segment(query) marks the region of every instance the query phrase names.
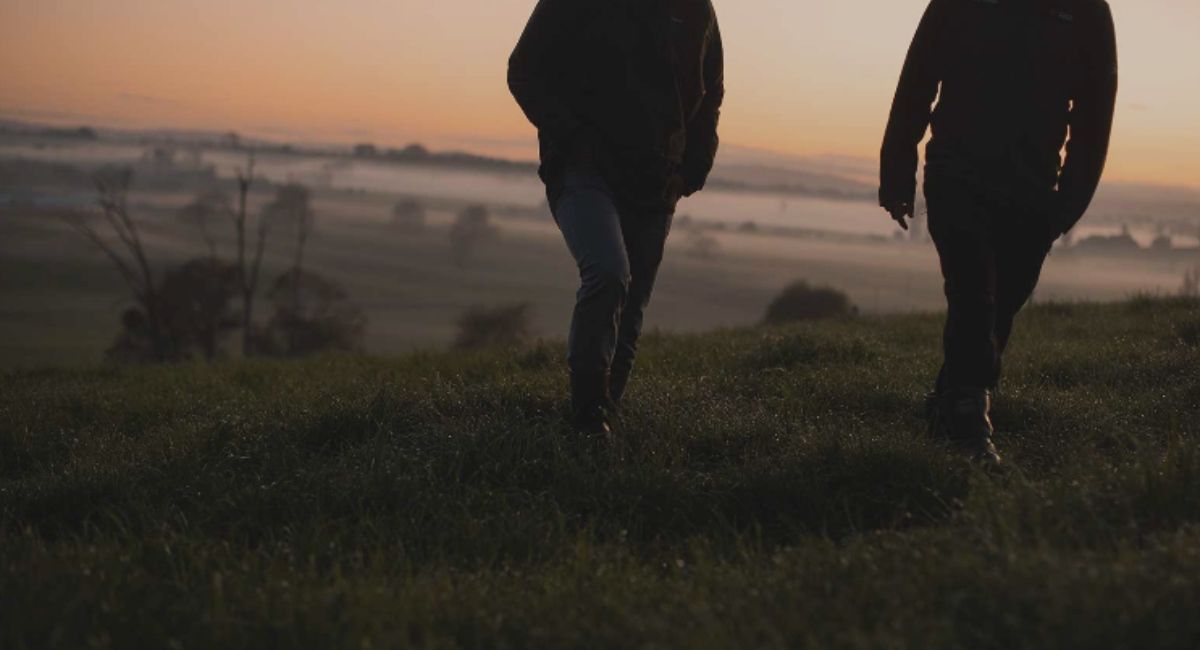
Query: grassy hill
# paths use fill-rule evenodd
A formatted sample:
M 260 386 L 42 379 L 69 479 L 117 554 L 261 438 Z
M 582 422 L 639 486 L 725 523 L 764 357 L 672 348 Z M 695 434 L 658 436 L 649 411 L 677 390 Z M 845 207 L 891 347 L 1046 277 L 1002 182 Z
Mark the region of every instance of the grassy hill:
M 924 438 L 920 396 L 937 363 L 938 318 L 929 316 L 866 319 L 781 329 L 651 337 L 624 420 L 619 448 L 601 448 L 573 441 L 561 422 L 563 371 L 557 344 L 508 353 L 133 369 L 25 372 L 0 375 L 0 647 L 29 647 L 429 647 L 1194 648 L 1200 637 L 1200 310 L 1195 302 L 1140 299 L 1117 305 L 1044 305 L 1023 315 L 996 417 L 1008 471 L 983 475 Z

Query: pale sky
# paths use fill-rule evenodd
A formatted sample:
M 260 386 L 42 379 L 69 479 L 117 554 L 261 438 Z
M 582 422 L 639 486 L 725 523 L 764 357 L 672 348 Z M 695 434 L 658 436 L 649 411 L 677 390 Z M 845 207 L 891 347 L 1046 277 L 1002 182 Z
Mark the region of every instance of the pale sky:
M 367 141 L 396 146 L 412 141 L 522 157 L 534 156 L 533 133 L 508 95 L 504 80 L 507 57 L 535 2 L 528 0 L 5 0 L 0 3 L 0 116 L 108 126 L 196 128 L 238 131 L 288 140 Z M 725 39 L 728 97 L 721 131 L 726 142 L 800 155 L 833 154 L 875 157 L 901 62 L 926 0 L 715 0 Z M 1200 186 L 1200 3 L 1195 0 L 1112 0 L 1120 45 L 1122 84 L 1109 179 Z

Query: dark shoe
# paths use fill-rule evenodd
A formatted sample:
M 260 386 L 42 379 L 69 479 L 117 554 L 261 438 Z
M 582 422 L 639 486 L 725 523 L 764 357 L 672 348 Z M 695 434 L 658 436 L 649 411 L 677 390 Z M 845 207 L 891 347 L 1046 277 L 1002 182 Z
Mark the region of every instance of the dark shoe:
M 949 442 L 951 446 L 976 462 L 996 466 L 1000 465 L 1002 460 L 992 440 L 994 428 L 990 419 L 991 392 L 983 389 L 960 389 L 947 392 L 930 401 L 932 406 L 931 429 L 934 436 Z
M 614 409 L 609 396 L 609 377 L 607 373 L 571 373 L 571 425 L 579 433 L 589 437 L 609 438 L 612 432 L 610 416 Z

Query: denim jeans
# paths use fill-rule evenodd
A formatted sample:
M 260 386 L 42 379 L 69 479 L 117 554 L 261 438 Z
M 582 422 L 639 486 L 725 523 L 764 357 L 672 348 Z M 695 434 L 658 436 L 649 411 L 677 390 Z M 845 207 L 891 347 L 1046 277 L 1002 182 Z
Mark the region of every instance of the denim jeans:
M 633 367 L 639 337 L 672 221 L 671 212 L 645 214 L 620 206 L 600 175 L 589 170 L 569 168 L 565 173 L 562 192 L 553 208 L 554 217 L 577 264 L 580 280 L 569 336 L 568 365 L 572 373 L 583 376 L 612 372 L 611 389 L 613 400 L 619 400 Z
M 925 189 L 929 214 L 929 229 L 936 246 L 944 279 L 948 310 L 944 333 L 944 363 L 938 378 L 938 392 L 965 389 L 996 389 L 1000 378 L 1002 357 L 1011 336 L 1015 317 L 1033 294 L 1053 241 L 1048 235 L 1044 218 L 1024 213 L 1021 209 L 990 199 L 968 183 L 927 174 Z

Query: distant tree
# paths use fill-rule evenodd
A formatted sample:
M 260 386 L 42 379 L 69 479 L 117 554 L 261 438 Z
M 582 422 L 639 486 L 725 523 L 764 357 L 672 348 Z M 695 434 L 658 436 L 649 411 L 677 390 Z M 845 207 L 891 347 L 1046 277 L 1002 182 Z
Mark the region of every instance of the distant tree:
M 123 328 L 107 355 L 110 360 L 126 363 L 143 363 L 186 360 L 198 356 L 211 361 L 220 356 L 223 339 L 239 326 L 240 319 L 232 307 L 238 288 L 236 266 L 211 258 L 201 258 L 187 262 L 165 274 L 156 291 L 158 298 L 158 349 L 150 325 L 152 321 L 143 308 L 130 308 L 122 317 Z
M 366 317 L 362 310 L 350 301 L 346 292 L 332 280 L 308 271 L 293 269 L 278 277 L 266 294 L 273 307 L 273 315 L 263 330 L 257 333 L 257 346 L 262 354 L 281 356 L 301 356 L 323 351 L 356 351 L 361 350 L 366 326 Z
M 1089 251 L 1099 253 L 1137 252 L 1142 250 L 1142 246 L 1132 237 L 1126 225 L 1119 235 L 1108 236 L 1104 235 L 1093 235 L 1082 239 L 1073 245 L 1073 249 L 1081 251 Z
M 190 261 L 165 274 L 159 290 L 168 335 L 175 347 L 189 355 L 194 347 L 206 360 L 213 360 L 219 355 L 223 338 L 239 326 L 240 318 L 233 308 L 238 289 L 238 269 L 231 264 L 212 258 L 203 258 Z
M 217 216 L 230 218 L 234 231 L 236 258 L 233 266 L 236 270 L 237 289 L 241 299 L 242 356 L 252 356 L 257 352 L 255 343 L 261 340 L 260 332 L 254 321 L 262 264 L 271 230 L 278 225 L 295 230 L 296 244 L 293 262 L 294 269 L 302 269 L 306 246 L 314 226 L 314 216 L 310 206 L 310 194 L 306 187 L 290 184 L 277 188 L 275 198 L 263 208 L 255 221 L 250 217 L 249 198 L 255 183 L 256 156 L 250 152 L 244 165 L 236 171 L 236 200 L 218 190 L 203 191 L 179 211 L 180 217 L 197 225 L 208 248 L 211 260 L 217 260 L 217 248 L 209 226 Z M 236 147 L 241 145 L 234 139 L 231 145 Z
M 217 260 L 211 237 L 205 234 L 210 256 L 190 261 L 164 274 L 161 280 L 156 277 L 138 223 L 130 212 L 127 202 L 134 175 L 127 169 L 108 169 L 96 174 L 96 184 L 103 227 L 99 227 L 86 215 L 70 215 L 67 222 L 106 255 L 130 289 L 134 305 L 122 315 L 122 332 L 108 353 L 109 359 L 140 363 L 177 361 L 198 355 L 210 360 L 219 354 L 221 339 L 241 323 L 244 328 L 248 321 L 232 309 L 231 302 L 243 287 L 246 275 L 244 257 L 244 217 L 249 175 L 240 173 L 241 207 L 237 212 L 230 210 L 239 234 L 240 262 L 235 265 Z M 188 218 L 202 218 L 207 230 L 207 219 L 229 207 L 216 193 L 199 197 L 180 213 Z M 264 235 L 260 240 L 256 259 L 260 260 Z M 253 291 L 249 291 L 251 299 L 243 302 L 244 308 L 252 304 Z
M 44 129 L 38 132 L 42 136 L 47 137 L 85 140 L 94 141 L 98 139 L 98 134 L 93 128 L 84 126 L 73 128 L 50 128 Z
M 345 293 L 332 282 L 304 270 L 304 254 L 315 222 L 308 189 L 294 184 L 278 188 L 274 200 L 264 206 L 255 224 L 249 217 L 249 197 L 254 180 L 255 157 L 251 153 L 244 168 L 238 169 L 236 206 L 222 192 L 202 192 L 179 211 L 180 217 L 198 225 L 208 250 L 207 258 L 193 260 L 165 274 L 160 283 L 154 275 L 139 229 L 127 208 L 132 175 L 128 170 L 112 171 L 97 175 L 99 203 L 106 228 L 99 228 L 86 215 L 71 215 L 69 224 L 89 239 L 110 259 L 130 288 L 135 304 L 122 316 L 122 331 L 109 352 L 110 359 L 135 362 L 165 362 L 201 356 L 211 360 L 220 354 L 223 337 L 234 329 L 242 329 L 242 355 L 280 351 L 289 355 L 317 349 L 351 349 L 361 344 L 365 316 L 346 300 Z M 273 285 L 268 297 L 276 308 L 266 328 L 255 325 L 254 310 L 265 249 L 272 223 L 295 229 L 296 245 L 292 268 Z M 221 262 L 209 227 L 214 216 L 230 216 L 236 239 L 235 263 Z M 241 297 L 241 312 L 235 311 L 230 302 Z
M 123 364 L 141 364 L 163 362 L 167 356 L 155 345 L 155 335 L 151 330 L 149 318 L 143 310 L 138 308 L 129 308 L 123 312 L 121 319 L 121 329 L 113 343 L 105 352 L 106 361 Z
M 490 307 L 472 307 L 461 316 L 457 324 L 458 333 L 454 344 L 456 348 L 469 350 L 493 347 L 514 347 L 525 343 L 529 340 L 532 330 L 531 324 L 532 306 L 527 303 Z
M 143 333 L 147 360 L 160 362 L 168 360 L 171 354 L 162 302 L 138 224 L 128 210 L 128 197 L 133 177 L 132 172 L 126 169 L 100 171 L 95 177 L 100 211 L 109 234 L 104 234 L 92 224 L 87 215 L 71 214 L 67 216 L 68 223 L 97 247 L 112 263 L 131 292 L 136 306 L 134 313 L 127 313 L 123 320 L 136 325 L 138 330 Z
M 210 258 L 215 259 L 218 255 L 216 242 L 212 234 L 212 228 L 215 221 L 232 218 L 234 212 L 230 195 L 219 189 L 214 188 L 200 192 L 178 212 L 180 219 L 196 227 L 208 251 Z
M 245 167 L 237 169 L 237 205 L 233 215 L 233 221 L 237 251 L 236 265 L 238 269 L 239 287 L 242 299 L 242 356 L 251 356 L 254 352 L 255 333 L 254 322 L 254 309 L 262 262 L 270 228 L 270 220 L 262 215 L 254 227 L 256 232 L 252 251 L 246 250 L 250 244 L 247 231 L 251 226 L 249 219 L 248 201 L 250 192 L 255 181 L 255 154 L 249 153 Z
M 364 144 L 359 144 L 354 147 L 353 152 L 355 157 L 373 158 L 377 156 L 379 152 L 375 145 L 368 143 L 362 143 Z
M 406 198 L 396 203 L 392 212 L 392 223 L 400 229 L 407 231 L 420 231 L 425 229 L 427 219 L 425 206 L 414 198 Z
M 776 324 L 850 316 L 858 311 L 846 294 L 836 289 L 812 286 L 807 282 L 802 280 L 793 283 L 784 289 L 782 293 L 774 299 L 768 307 L 764 321 L 768 324 Z
M 455 264 L 461 267 L 465 265 L 480 243 L 495 238 L 499 231 L 491 222 L 490 215 L 486 207 L 476 205 L 467 207 L 460 213 L 449 231 L 452 258 Z
M 417 143 L 413 143 L 404 148 L 399 152 L 401 156 L 416 159 L 422 159 L 430 157 L 431 153 L 427 148 L 422 145 Z
M 296 238 L 295 254 L 292 260 L 292 270 L 280 277 L 285 281 L 289 279 L 296 284 L 292 288 L 292 312 L 299 313 L 304 312 L 304 308 L 301 304 L 302 283 L 316 284 L 324 279 L 304 273 L 304 253 L 316 219 L 313 214 L 308 187 L 291 183 L 276 189 L 274 200 L 263 208 L 263 221 L 294 230 Z M 278 280 L 271 291 L 279 291 L 283 290 Z M 280 297 L 271 297 L 271 302 L 276 302 Z M 276 307 L 276 315 L 281 312 Z
M 744 233 L 751 234 L 759 232 L 759 227 L 756 222 L 752 221 L 746 221 L 738 226 L 738 231 Z
M 1174 245 L 1172 238 L 1165 232 L 1160 231 L 1150 245 L 1150 250 L 1161 252 L 1168 252 L 1172 250 Z
M 315 225 L 315 215 L 311 207 L 310 192 L 307 187 L 297 184 L 288 184 L 278 188 L 274 200 L 263 208 L 262 221 L 295 230 L 296 244 L 293 262 L 293 270 L 303 270 L 304 254 L 307 244 Z

